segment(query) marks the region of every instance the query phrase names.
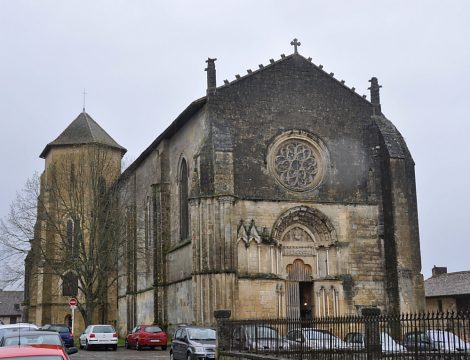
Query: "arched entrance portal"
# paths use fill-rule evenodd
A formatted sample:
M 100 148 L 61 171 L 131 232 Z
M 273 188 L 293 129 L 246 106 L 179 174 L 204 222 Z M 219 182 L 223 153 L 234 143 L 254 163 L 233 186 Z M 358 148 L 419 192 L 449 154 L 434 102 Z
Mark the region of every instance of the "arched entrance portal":
M 287 265 L 287 272 L 288 276 L 287 283 L 287 316 L 290 317 L 305 319 L 312 319 L 313 301 L 313 291 L 312 268 L 301 260 L 297 259 L 291 264 Z
M 286 293 L 287 313 L 288 317 L 309 318 L 315 313 L 321 317 L 327 313 L 315 311 L 324 307 L 319 301 L 318 296 L 314 296 L 314 291 L 319 291 L 313 287 L 331 286 L 331 276 L 337 275 L 337 238 L 335 229 L 328 217 L 317 209 L 304 206 L 300 206 L 289 209 L 278 218 L 273 227 L 272 238 L 275 243 L 281 244 L 282 260 L 287 265 L 286 270 L 287 276 Z

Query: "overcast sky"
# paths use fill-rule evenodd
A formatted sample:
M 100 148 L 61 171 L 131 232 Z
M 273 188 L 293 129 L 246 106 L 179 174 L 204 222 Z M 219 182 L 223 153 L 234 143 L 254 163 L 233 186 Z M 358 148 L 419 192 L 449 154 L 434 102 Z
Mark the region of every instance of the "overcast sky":
M 87 89 L 86 111 L 120 144 L 128 149 L 128 159 L 133 160 L 151 143 L 190 102 L 204 95 L 206 86 L 205 59 L 216 56 L 217 84 L 268 63 L 270 58 L 279 59 L 281 53 L 290 54 L 293 50 L 289 42 L 296 36 L 301 42 L 299 52 L 325 68 L 369 98 L 368 79 L 376 75 L 381 85 L 382 110 L 404 136 L 415 160 L 423 273 L 427 279 L 433 265 L 447 266 L 449 271 L 470 270 L 470 237 L 465 230 L 469 215 L 470 196 L 469 151 L 465 144 L 469 140 L 470 60 L 470 1 L 376 1 L 313 1 L 233 1 L 55 0 L 0 0 L 0 149 L 2 156 L 0 196 L 0 217 L 5 217 L 16 192 L 34 172 L 44 170 L 44 161 L 38 157 L 45 145 L 55 139 L 82 110 L 83 88 Z

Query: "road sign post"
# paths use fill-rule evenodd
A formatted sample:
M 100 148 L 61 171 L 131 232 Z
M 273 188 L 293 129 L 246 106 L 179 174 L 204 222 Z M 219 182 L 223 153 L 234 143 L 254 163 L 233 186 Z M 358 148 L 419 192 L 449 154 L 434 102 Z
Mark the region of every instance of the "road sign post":
M 74 313 L 78 303 L 78 300 L 75 298 L 70 298 L 69 301 L 69 305 L 71 309 L 72 313 L 72 318 L 71 331 L 73 335 L 74 333 Z

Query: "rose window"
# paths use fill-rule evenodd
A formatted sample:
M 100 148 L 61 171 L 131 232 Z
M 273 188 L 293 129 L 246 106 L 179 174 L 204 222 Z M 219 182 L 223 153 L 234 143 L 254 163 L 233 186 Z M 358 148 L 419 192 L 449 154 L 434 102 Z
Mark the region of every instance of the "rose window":
M 290 141 L 280 146 L 275 157 L 274 164 L 275 170 L 281 182 L 282 182 L 288 186 L 300 190 L 308 189 L 313 183 L 318 170 L 317 161 L 314 155 L 314 150 L 306 143 L 298 141 Z
M 329 157 L 327 148 L 319 138 L 312 134 L 299 130 L 293 130 L 280 135 L 273 142 L 269 147 L 267 160 L 269 172 L 274 176 L 278 183 L 292 191 L 304 192 L 314 189 L 321 184 L 325 176 Z

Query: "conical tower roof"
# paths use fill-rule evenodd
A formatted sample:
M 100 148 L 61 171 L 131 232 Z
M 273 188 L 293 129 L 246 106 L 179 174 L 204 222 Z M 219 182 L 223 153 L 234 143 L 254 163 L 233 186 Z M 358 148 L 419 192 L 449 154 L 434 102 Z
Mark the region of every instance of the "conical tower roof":
M 45 158 L 52 147 L 59 146 L 65 146 L 89 144 L 98 144 L 107 146 L 121 150 L 123 156 L 127 150 L 116 142 L 96 121 L 94 121 L 90 115 L 83 111 L 57 138 L 46 146 L 40 155 L 41 158 Z

